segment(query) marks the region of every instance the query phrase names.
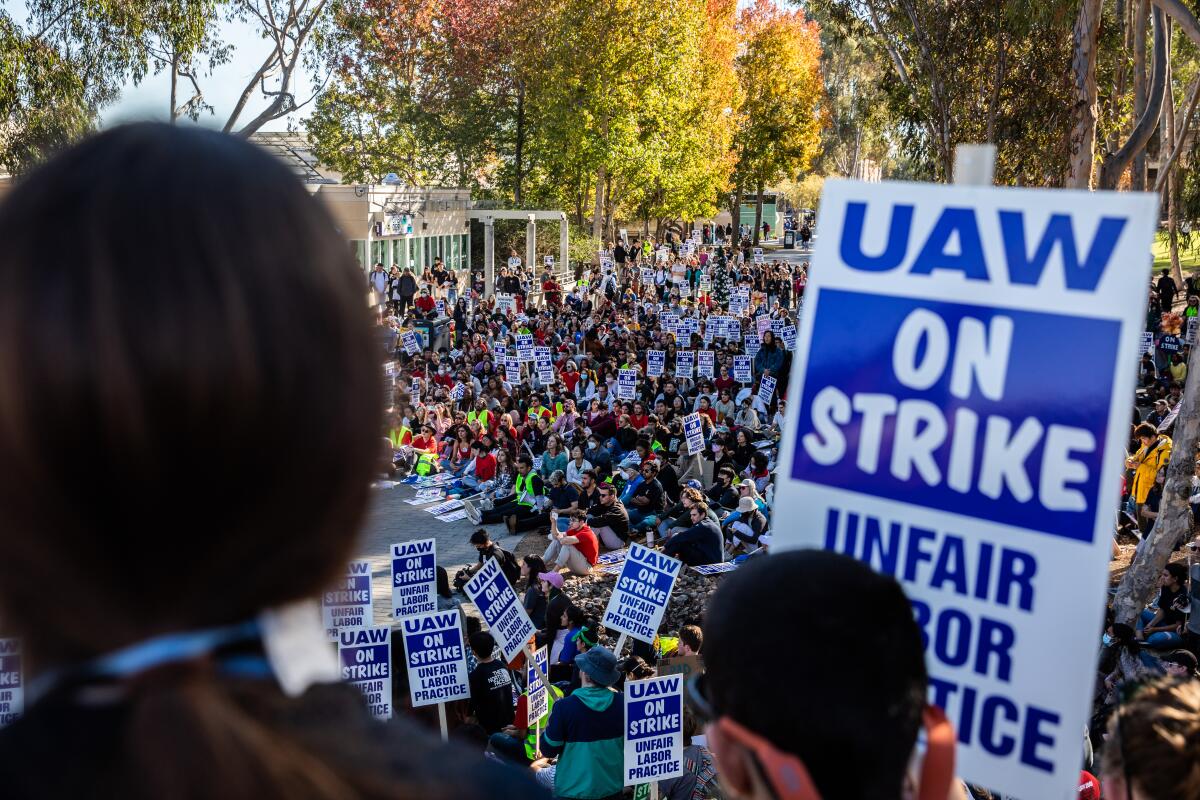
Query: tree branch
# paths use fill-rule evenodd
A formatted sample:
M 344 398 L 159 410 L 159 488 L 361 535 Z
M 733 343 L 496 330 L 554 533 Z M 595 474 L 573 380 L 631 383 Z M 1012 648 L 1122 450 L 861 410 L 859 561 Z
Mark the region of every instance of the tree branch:
M 1101 165 L 1099 189 L 1115 189 L 1121 175 L 1135 156 L 1144 149 L 1159 124 L 1159 118 L 1166 87 L 1166 71 L 1168 55 L 1166 40 L 1166 21 L 1162 10 L 1156 6 L 1152 14 L 1152 21 L 1154 41 L 1154 60 L 1152 66 L 1152 82 L 1145 110 L 1125 143 L 1117 152 L 1106 155 Z
M 1186 109 L 1181 115 L 1181 120 L 1177 127 L 1175 138 L 1175 146 L 1166 161 L 1160 167 L 1154 190 L 1157 192 L 1161 192 L 1166 183 L 1167 177 L 1173 165 L 1184 148 L 1184 141 L 1200 96 L 1200 74 L 1192 79 L 1186 102 Z

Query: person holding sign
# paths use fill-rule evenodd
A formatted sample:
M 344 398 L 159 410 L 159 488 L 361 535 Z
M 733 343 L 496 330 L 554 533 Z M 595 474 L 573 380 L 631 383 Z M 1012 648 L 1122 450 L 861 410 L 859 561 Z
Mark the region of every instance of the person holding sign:
M 541 738 L 542 754 L 558 756 L 554 790 L 555 797 L 567 800 L 595 800 L 621 797 L 623 783 L 623 737 L 624 719 L 623 694 L 611 688 L 619 681 L 621 674 L 617 668 L 617 659 L 610 650 L 596 646 L 577 656 L 574 662 L 580 673 L 581 687 L 555 704 L 548 725 Z
M 27 174 L 0 203 L 0 294 L 12 335 L 1 337 L 0 466 L 10 480 L 0 487 L 0 594 L 5 634 L 20 638 L 29 690 L 24 716 L 0 730 L 0 783 L 5 800 L 89 798 L 363 798 L 367 800 L 525 800 L 544 796 L 532 780 L 440 743 L 406 720 L 374 721 L 358 689 L 344 682 L 313 601 L 352 559 L 378 457 L 383 398 L 378 350 L 364 302 L 361 272 L 333 222 L 283 164 L 246 140 L 207 130 L 146 123 L 113 128 L 89 137 Z M 78 238 L 72 248 L 49 248 L 66 213 Z M 75 475 L 81 441 L 88 441 L 86 481 Z M 164 519 L 180 549 L 164 562 Z M 187 476 L 180 479 L 175 442 L 186 442 Z

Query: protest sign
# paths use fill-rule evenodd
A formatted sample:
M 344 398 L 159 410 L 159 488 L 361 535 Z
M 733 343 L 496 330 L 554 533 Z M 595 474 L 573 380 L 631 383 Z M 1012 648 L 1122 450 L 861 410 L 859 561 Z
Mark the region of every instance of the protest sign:
M 451 390 L 448 396 L 450 400 L 455 401 L 461 400 L 465 394 L 466 388 L 465 383 L 457 382 Z
M 795 325 L 785 325 L 781 331 L 781 338 L 786 349 L 790 351 L 795 350 L 796 343 L 797 329 Z
M 23 671 L 20 640 L 15 638 L 0 638 L 0 728 L 12 723 L 23 714 L 24 706 Z
M 535 364 L 538 380 L 545 385 L 552 384 L 555 380 L 555 374 L 551 351 L 550 347 L 542 346 L 534 347 L 534 354 Z
M 516 334 L 516 350 L 520 362 L 525 363 L 534 362 L 534 338 L 532 334 Z
M 466 698 L 470 695 L 465 650 L 459 611 L 455 609 L 405 617 L 401 620 L 411 704 L 415 708 Z
M 660 624 L 676 579 L 681 571 L 682 562 L 631 541 L 628 554 L 605 611 L 602 623 L 606 628 L 651 644 Z
M 665 364 L 665 351 L 659 350 L 647 350 L 647 362 L 646 373 L 648 377 L 657 377 L 663 375 Z
M 637 371 L 633 369 L 620 369 L 618 375 L 617 398 L 622 399 L 633 400 L 636 396 Z
M 766 331 L 771 330 L 773 320 L 768 316 L 764 315 L 758 317 L 756 320 L 756 331 L 759 338 L 761 340 Z
M 695 359 L 695 352 L 690 350 L 677 350 L 676 367 L 676 376 L 680 378 L 693 378 Z
M 701 565 L 690 567 L 694 572 L 704 575 L 712 575 L 735 571 L 739 565 L 737 562 L 723 562 L 717 564 Z
M 746 335 L 744 348 L 748 357 L 752 359 L 758 352 L 761 348 L 761 340 L 753 330 Z
M 715 358 L 714 351 L 708 350 L 700 350 L 697 356 L 697 366 L 696 373 L 698 377 L 715 378 Z
M 1189 346 L 1195 346 L 1197 337 L 1197 329 L 1200 324 L 1200 318 L 1196 317 L 1187 318 L 1184 342 Z
M 498 313 L 505 315 L 509 313 L 515 313 L 517 308 L 516 304 L 516 300 L 514 296 L 510 294 L 495 294 L 495 308 Z
M 411 395 L 415 403 L 420 404 L 423 387 L 423 382 L 421 378 L 413 377 L 410 383 L 410 387 Z
M 476 606 L 487 623 L 492 634 L 503 651 L 505 661 L 511 661 L 524 647 L 536 629 L 507 579 L 494 558 L 489 558 L 482 568 L 464 585 L 465 592 Z
M 520 257 L 512 256 L 507 260 L 507 264 L 510 269 L 518 269 L 522 266 L 522 261 Z
M 732 315 L 740 315 L 749 310 L 749 289 L 742 288 L 734 290 L 730 298 L 729 305 L 729 310 Z
M 1139 346 L 1139 355 L 1151 354 L 1152 355 L 1154 351 L 1154 332 L 1146 331 L 1141 333 L 1141 335 Z
M 339 631 L 338 644 L 342 678 L 357 687 L 366 699 L 372 715 L 377 719 L 386 720 L 392 718 L 391 643 L 391 630 L 386 627 L 364 627 L 356 629 Z
M 673 675 L 680 675 L 685 682 L 693 674 L 703 670 L 703 659 L 699 656 L 676 656 L 660 659 L 656 666 L 656 672 L 658 677 Z
M 1157 344 L 1157 348 L 1166 353 L 1171 354 L 1181 352 L 1183 347 L 1183 342 L 1181 338 L 1172 334 L 1164 334 L 1159 337 Z
M 699 413 L 693 413 L 683 417 L 683 431 L 688 450 L 688 455 L 694 455 L 702 451 L 704 446 L 703 426 Z
M 702 294 L 711 294 L 711 279 L 707 274 L 700 276 L 699 283 L 699 292 Z
M 548 710 L 548 688 L 543 676 L 547 675 L 548 667 L 548 647 L 543 647 L 534 651 L 534 659 L 532 663 L 527 659 L 526 663 L 527 707 L 526 726 L 533 729 Z
M 552 255 L 546 255 L 544 258 L 544 265 L 552 267 L 555 263 L 555 257 Z
M 761 380 L 758 395 L 759 401 L 765 406 L 769 407 L 777 384 L 777 380 L 770 376 L 764 376 Z
M 931 702 L 944 709 L 958 734 L 957 771 L 967 780 L 1019 798 L 1073 797 L 1081 756 L 1081 732 L 1089 716 L 1110 556 L 1112 523 L 1134 388 L 1135 354 L 1143 324 L 1157 199 L 1152 195 L 835 181 L 825 183 L 817 248 L 788 391 L 798 399 L 787 406 L 774 515 L 790 522 L 776 530 L 772 550 L 811 545 L 847 553 L 902 581 L 925 637 Z M 1046 670 L 1046 653 L 1054 653 L 1054 670 Z
M 368 627 L 373 621 L 370 562 L 365 560 L 355 560 L 349 562 L 346 573 L 340 584 L 324 592 L 322 596 L 322 607 L 323 623 L 330 641 L 337 641 L 339 629 Z
M 442 299 L 437 299 L 435 302 L 435 307 L 437 316 L 445 316 L 445 301 Z
M 420 343 L 415 331 L 411 330 L 402 331 L 401 339 L 404 350 L 406 354 L 411 356 L 421 353 L 421 348 Z
M 395 378 L 398 373 L 398 364 L 394 361 L 388 361 L 383 364 L 383 373 L 386 378 Z
M 505 356 L 505 375 L 508 382 L 516 384 L 521 382 L 522 378 L 520 361 L 518 356 L 514 352 Z
M 436 610 L 436 539 L 422 539 L 391 545 L 392 569 L 392 593 L 393 617 L 397 619 L 402 617 Z
M 653 269 L 644 267 L 640 271 L 641 281 L 643 285 L 653 285 L 655 281 Z
M 625 719 L 624 756 L 624 785 L 628 786 L 648 781 L 657 781 L 683 775 L 682 694 L 683 677 L 676 675 L 626 682 L 624 694 Z
M 740 383 L 747 384 L 752 382 L 752 363 L 750 355 L 738 354 L 733 357 L 733 378 Z

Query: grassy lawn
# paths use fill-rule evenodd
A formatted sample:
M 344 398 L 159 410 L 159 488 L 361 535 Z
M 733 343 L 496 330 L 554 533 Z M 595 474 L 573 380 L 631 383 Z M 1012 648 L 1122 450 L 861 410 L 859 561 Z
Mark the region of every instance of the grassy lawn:
M 1167 270 L 1170 265 L 1168 241 L 1165 234 L 1158 234 L 1151 249 L 1154 257 L 1153 269 L 1156 273 Z M 1186 272 L 1200 270 L 1200 249 L 1188 249 L 1182 236 L 1179 243 L 1179 254 L 1181 269 Z

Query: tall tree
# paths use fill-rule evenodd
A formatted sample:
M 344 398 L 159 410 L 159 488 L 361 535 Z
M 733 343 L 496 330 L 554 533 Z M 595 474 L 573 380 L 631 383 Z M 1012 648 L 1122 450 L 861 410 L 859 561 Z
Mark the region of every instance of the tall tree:
M 762 193 L 772 182 L 795 175 L 808 167 L 816 154 L 820 139 L 819 101 L 821 94 L 819 26 L 807 19 L 802 12 L 781 10 L 769 0 L 756 0 L 755 4 L 743 10 L 738 20 L 744 46 L 737 60 L 737 73 L 744 100 L 734 141 L 736 156 L 736 178 L 739 186 L 757 192 L 754 239 L 757 244 L 761 223 Z

